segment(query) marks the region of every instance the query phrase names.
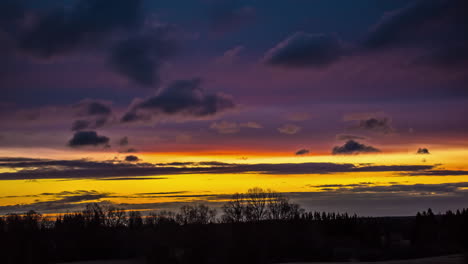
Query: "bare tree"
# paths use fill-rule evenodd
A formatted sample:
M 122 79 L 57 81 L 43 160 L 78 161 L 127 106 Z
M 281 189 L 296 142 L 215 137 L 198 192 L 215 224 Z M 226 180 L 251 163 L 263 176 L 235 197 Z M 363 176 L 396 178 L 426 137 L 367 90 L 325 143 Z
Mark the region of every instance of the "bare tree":
M 171 211 L 161 210 L 162 211 L 155 212 L 151 212 L 148 217 L 145 218 L 145 224 L 149 226 L 154 226 L 160 224 L 172 224 L 177 222 L 176 219 L 176 213 L 175 213 Z
M 258 221 L 266 219 L 268 215 L 268 210 L 267 205 L 271 196 L 272 190 L 264 190 L 258 187 L 254 187 L 256 188 L 249 189 L 245 195 L 246 206 L 245 209 L 245 216 L 248 221 Z
M 231 200 L 226 203 L 223 207 L 223 212 L 222 221 L 230 223 L 235 223 L 249 221 L 254 221 L 253 222 L 265 220 L 285 220 L 292 219 L 299 216 L 303 211 L 298 205 L 290 202 L 288 198 L 283 195 L 268 189 L 266 190 L 257 187 L 248 190 L 246 194 L 241 194 L 237 193 L 232 196 Z
M 269 215 L 269 219 L 276 220 L 288 220 L 293 219 L 299 216 L 304 210 L 300 208 L 298 204 L 291 203 L 288 198 L 280 194 L 274 193 L 270 193 L 270 199 L 268 205 Z
M 105 222 L 106 226 L 111 227 L 115 227 L 124 226 L 126 223 L 126 213 L 124 209 L 113 207 L 115 206 L 109 206 L 106 211 L 106 215 Z
M 88 204 L 87 203 L 86 208 L 83 212 L 84 219 L 86 223 L 96 226 L 104 225 L 105 221 L 105 215 L 103 209 L 96 203 L 91 203 L 93 204 Z
M 214 223 L 216 219 L 216 209 L 212 209 L 202 204 L 193 206 L 187 205 L 181 207 L 179 212 L 176 217 L 177 221 L 181 224 L 203 224 Z
M 245 215 L 245 199 L 243 194 L 236 193 L 232 196 L 231 200 L 224 204 L 222 208 L 224 213 L 222 217 L 224 222 L 236 223 L 243 222 L 246 220 Z

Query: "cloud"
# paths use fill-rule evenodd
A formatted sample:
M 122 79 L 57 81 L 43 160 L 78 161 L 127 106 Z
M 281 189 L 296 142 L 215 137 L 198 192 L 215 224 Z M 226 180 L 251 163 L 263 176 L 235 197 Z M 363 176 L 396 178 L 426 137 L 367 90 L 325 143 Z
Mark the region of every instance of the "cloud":
M 21 23 L 24 18 L 26 14 L 25 9 L 21 0 L 3 0 L 0 4 L 0 29 L 13 34 Z
M 154 116 L 174 116 L 194 118 L 213 116 L 220 113 L 235 107 L 236 105 L 231 98 L 223 94 L 216 93 L 212 94 L 206 93 L 200 86 L 202 82 L 198 79 L 192 79 L 190 80 L 180 80 L 172 82 L 168 87 L 157 95 L 146 99 L 134 105 L 121 119 L 122 122 L 131 122 L 141 120 L 149 120 Z
M 138 84 L 145 86 L 158 86 L 160 81 L 158 73 L 164 63 L 175 54 L 176 50 L 174 41 L 169 36 L 170 28 L 161 27 L 129 37 L 119 43 L 113 48 L 109 59 L 109 63 L 112 69 L 117 72 L 126 76 Z
M 88 129 L 95 129 L 103 126 L 107 124 L 111 115 L 112 115 L 112 110 L 108 104 L 95 100 L 85 99 L 74 105 L 72 107 L 76 114 L 80 119 L 74 121 L 71 130 L 76 131 Z
M 112 110 L 109 105 L 99 101 L 87 99 L 86 99 L 79 102 L 73 106 L 79 116 L 107 116 L 111 114 Z
M 224 121 L 215 122 L 210 125 L 210 128 L 213 129 L 217 130 L 219 133 L 224 134 L 231 134 L 239 132 L 242 127 L 254 129 L 260 129 L 264 127 L 260 124 L 256 122 L 251 122 L 251 121 L 239 124 L 235 122 Z
M 105 136 L 100 136 L 94 131 L 79 131 L 74 134 L 73 138 L 69 141 L 68 145 L 71 147 L 93 146 L 103 145 L 107 145 L 109 142 L 109 138 Z
M 133 155 L 129 155 L 125 157 L 125 161 L 128 162 L 136 162 L 141 160 L 137 157 L 138 156 Z
M 468 176 L 468 171 L 462 170 L 426 170 L 428 171 L 410 172 L 406 173 L 402 173 L 403 176 Z
M 412 57 L 408 60 L 414 65 L 428 65 L 442 68 L 465 67 L 468 63 L 468 38 L 465 33 L 468 29 L 468 3 L 464 0 L 421 0 L 413 1 L 405 7 L 388 12 L 369 30 L 362 40 L 346 47 L 337 36 L 322 34 L 311 34 L 303 32 L 297 32 L 284 40 L 268 51 L 263 58 L 268 65 L 290 68 L 322 68 L 338 61 L 345 56 L 371 55 L 375 52 L 380 52 L 393 49 L 409 49 Z
M 126 136 L 122 137 L 118 142 L 119 146 L 127 146 L 129 143 L 128 137 Z
M 424 24 L 432 22 L 431 20 L 437 19 L 444 13 L 449 1 L 431 0 L 425 1 L 414 1 L 404 8 L 399 9 L 386 13 L 377 24 L 373 26 L 363 43 L 363 46 L 369 49 L 379 49 L 416 41 L 423 36 L 420 34 L 429 33 L 427 32 L 417 32 L 427 26 Z
M 17 51 L 45 60 L 49 60 L 59 56 L 64 56 L 86 52 L 106 58 L 109 69 L 142 86 L 156 87 L 160 82 L 159 72 L 164 63 L 176 54 L 175 28 L 161 23 L 150 22 L 151 18 L 146 17 L 143 8 L 143 0 L 114 0 L 111 4 L 98 0 L 77 0 L 70 6 L 64 5 L 55 9 L 42 12 L 32 9 L 26 9 L 10 4 L 1 4 L 10 14 L 0 21 L 0 30 L 21 19 L 28 27 L 15 27 L 10 36 L 14 41 Z M 28 19 L 24 18 L 26 12 L 35 19 Z
M 250 122 L 241 123 L 240 126 L 243 127 L 255 129 L 260 129 L 264 127 L 259 123 L 257 122 L 248 121 Z
M 417 152 L 415 153 L 418 154 L 430 154 L 429 150 L 426 148 L 418 148 Z
M 359 120 L 357 125 L 353 128 L 355 129 L 369 131 L 386 134 L 391 133 L 394 131 L 394 130 L 391 124 L 391 120 L 388 118 L 373 118 L 375 117 L 363 120 Z
M 244 46 L 237 46 L 224 52 L 222 56 L 218 57 L 215 59 L 215 63 L 223 65 L 229 65 L 234 63 L 239 57 L 239 53 L 244 50 Z
M 80 0 L 72 8 L 59 8 L 47 13 L 39 18 L 37 23 L 29 30 L 22 35 L 21 40 L 21 48 L 26 51 L 40 57 L 47 58 L 54 56 L 72 52 L 85 48 L 95 47 L 113 33 L 119 30 L 129 30 L 137 26 L 141 23 L 141 0 L 130 1 L 122 0 L 113 1 L 112 4 L 97 0 Z
M 133 109 L 124 114 L 121 119 L 120 121 L 123 123 L 127 123 L 139 121 L 150 121 L 152 117 L 151 116 L 150 114 L 146 113 L 136 112 L 139 110 Z
M 466 1 L 462 0 L 445 1 L 441 0 L 426 0 L 424 1 L 415 1 L 405 7 L 385 14 L 382 18 L 371 30 L 361 44 L 363 50 L 367 51 L 371 51 L 395 48 L 417 47 L 423 50 L 425 54 L 418 58 L 415 62 L 423 64 L 429 64 L 446 67 L 468 63 L 468 39 L 464 34 L 468 29 L 468 5 Z
M 341 41 L 335 35 L 311 34 L 301 32 L 297 32 L 278 44 L 266 53 L 264 60 L 268 65 L 292 68 L 308 68 L 306 67 L 320 68 L 328 66 L 341 58 L 345 53 L 345 49 Z
M 31 158 L 15 157 L 0 157 L 0 163 L 8 163 L 25 162 L 32 162 L 40 160 L 40 159 Z
M 307 149 L 302 149 L 298 150 L 295 154 L 296 155 L 305 155 L 310 153 L 311 152 Z
M 221 121 L 219 122 L 215 122 L 210 125 L 210 128 L 213 129 L 217 130 L 219 133 L 224 134 L 231 134 L 236 133 L 240 131 L 240 127 L 239 126 L 236 122 Z
M 82 130 L 87 128 L 90 127 L 90 122 L 86 120 L 76 120 L 72 125 L 72 126 L 71 130 L 74 131 Z
M 92 119 L 86 120 L 75 120 L 72 126 L 71 130 L 74 131 L 78 131 L 88 129 L 95 129 L 104 126 L 108 121 L 107 117 L 101 117 L 99 118 Z
M 349 140 L 342 146 L 337 146 L 333 148 L 332 153 L 333 155 L 342 154 L 349 154 L 368 153 L 374 153 L 379 152 L 381 151 L 371 146 L 368 146 L 360 143 L 353 140 Z
M 0 207 L 0 212 L 7 213 L 22 213 L 26 211 L 33 210 L 41 212 L 58 212 L 67 211 L 73 209 L 84 209 L 85 202 L 98 201 L 111 195 L 112 194 L 106 193 L 101 193 L 94 190 L 87 191 L 85 190 L 78 190 L 76 191 L 65 191 L 58 193 L 43 193 L 35 195 L 33 197 L 42 198 L 47 198 L 47 201 L 37 201 L 33 203 L 27 204 L 9 205 Z
M 328 191 L 337 191 L 341 192 L 345 191 L 354 192 L 404 192 L 429 193 L 451 193 L 464 190 L 464 188 L 468 187 L 468 182 L 458 182 L 456 183 L 428 184 L 422 184 L 404 185 L 400 184 L 371 186 L 367 184 L 347 185 L 337 185 L 333 186 L 327 185 L 320 185 L 314 186 L 317 188 L 321 188 Z
M 276 129 L 281 133 L 284 134 L 288 134 L 290 135 L 295 134 L 301 131 L 302 128 L 299 126 L 292 124 L 286 124 Z
M 123 162 L 114 160 L 110 161 L 72 160 L 52 160 L 34 159 L 0 158 L 0 168 L 10 168 L 17 171 L 0 173 L 0 179 L 5 180 L 40 179 L 54 179 L 58 178 L 65 179 L 75 178 L 100 179 L 105 179 L 121 177 L 136 177 L 166 175 L 187 174 L 220 174 L 243 173 L 254 172 L 264 174 L 319 174 L 342 173 L 367 172 L 411 172 L 430 171 L 435 166 L 425 165 L 402 165 L 380 166 L 373 165 L 357 166 L 353 164 L 323 163 L 293 163 L 271 164 L 267 163 L 255 164 L 245 164 L 210 162 L 182 162 L 154 164 L 150 163 Z

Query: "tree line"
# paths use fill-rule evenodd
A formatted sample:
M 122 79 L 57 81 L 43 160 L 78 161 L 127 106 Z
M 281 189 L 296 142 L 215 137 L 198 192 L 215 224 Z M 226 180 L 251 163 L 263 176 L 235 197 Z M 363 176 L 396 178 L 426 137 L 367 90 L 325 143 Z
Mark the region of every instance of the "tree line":
M 218 211 L 203 204 L 184 205 L 177 211 L 158 211 L 143 215 L 138 211 L 129 211 L 112 206 L 103 206 L 96 203 L 89 204 L 80 212 L 62 214 L 53 219 L 33 211 L 22 214 L 10 214 L 0 218 L 0 263 L 51 263 L 67 261 L 124 258 L 140 258 L 149 263 L 271 263 L 291 261 L 343 261 L 358 260 L 369 261 L 421 257 L 464 252 L 468 247 L 468 210 L 464 209 L 436 215 L 429 209 L 411 217 L 360 217 L 343 213 L 314 212 L 306 211 L 282 194 L 269 190 L 254 188 L 244 193 L 234 194 Z

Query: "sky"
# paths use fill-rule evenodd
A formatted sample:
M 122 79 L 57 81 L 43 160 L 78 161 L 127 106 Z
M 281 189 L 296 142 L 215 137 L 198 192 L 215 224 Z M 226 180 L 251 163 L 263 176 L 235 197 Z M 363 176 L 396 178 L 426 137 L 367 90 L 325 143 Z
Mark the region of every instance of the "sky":
M 51 215 L 80 209 L 92 202 L 146 212 L 165 209 L 173 210 L 187 203 L 204 203 L 218 208 L 233 194 L 255 187 L 268 188 L 285 194 L 306 209 L 345 212 L 368 216 L 410 215 L 430 207 L 436 212 L 465 207 L 468 201 L 468 60 L 468 6 L 465 0 L 355 0 L 269 0 L 116 0 L 110 1 L 88 0 L 1 0 L 0 9 L 0 214 L 34 210 Z

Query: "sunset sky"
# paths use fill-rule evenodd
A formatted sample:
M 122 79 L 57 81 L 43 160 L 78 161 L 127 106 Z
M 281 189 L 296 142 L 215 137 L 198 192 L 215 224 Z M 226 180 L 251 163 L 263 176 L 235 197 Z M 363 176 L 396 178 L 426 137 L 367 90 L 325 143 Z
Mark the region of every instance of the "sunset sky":
M 190 201 L 218 207 L 233 194 L 254 187 L 269 188 L 287 195 L 305 209 L 347 212 L 362 215 L 411 215 L 430 206 L 436 212 L 465 207 L 468 203 L 468 33 L 468 2 L 464 0 L 354 0 L 160 0 L 114 0 L 110 1 L 88 0 L 0 0 L 0 214 L 36 210 L 47 215 L 77 210 L 91 202 L 144 211 L 177 208 Z

